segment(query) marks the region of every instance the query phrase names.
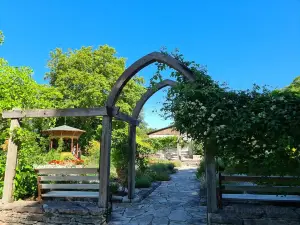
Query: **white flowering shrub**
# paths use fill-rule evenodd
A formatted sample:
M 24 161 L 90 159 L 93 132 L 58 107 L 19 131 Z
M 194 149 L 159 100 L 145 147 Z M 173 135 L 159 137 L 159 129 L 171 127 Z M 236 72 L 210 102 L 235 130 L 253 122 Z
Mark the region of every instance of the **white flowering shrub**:
M 212 80 L 205 70 L 198 65 L 192 62 L 185 62 L 180 55 L 175 54 L 175 56 L 191 69 L 197 77 L 196 81 L 191 83 L 186 81 L 179 73 L 173 71 L 172 76 L 176 78 L 179 84 L 168 92 L 168 97 L 163 109 L 167 116 L 174 117 L 176 129 L 183 133 L 187 133 L 191 139 L 204 143 L 204 147 L 208 150 L 215 150 L 218 156 L 222 158 L 226 168 L 233 168 L 240 173 L 255 174 L 300 175 L 300 98 L 292 92 L 276 90 L 274 91 L 269 90 L 265 87 L 260 88 L 255 84 L 252 90 L 240 91 L 235 91 Z M 157 75 L 163 67 L 158 67 Z

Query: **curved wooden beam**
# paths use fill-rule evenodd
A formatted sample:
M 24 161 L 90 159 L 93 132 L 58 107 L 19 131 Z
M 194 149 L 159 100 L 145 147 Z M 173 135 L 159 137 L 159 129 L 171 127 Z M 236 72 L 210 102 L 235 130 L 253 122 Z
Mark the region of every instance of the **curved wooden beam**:
M 149 98 L 158 91 L 163 88 L 167 86 L 169 86 L 174 87 L 177 83 L 177 82 L 167 79 L 165 80 L 164 80 L 159 83 L 154 87 L 153 88 L 149 88 L 145 94 L 144 92 L 144 94 L 137 103 L 133 111 L 132 116 L 134 119 L 138 119 L 138 117 L 142 109 L 142 108 Z
M 117 100 L 122 90 L 129 80 L 138 72 L 142 69 L 151 64 L 155 62 L 158 62 L 163 63 L 174 69 L 182 74 L 183 76 L 192 81 L 195 80 L 195 77 L 191 70 L 180 62 L 171 56 L 169 55 L 158 52 L 153 52 L 141 58 L 135 62 L 123 72 L 123 73 L 118 79 L 112 89 L 108 97 L 107 101 L 106 106 L 110 107 L 114 107 Z

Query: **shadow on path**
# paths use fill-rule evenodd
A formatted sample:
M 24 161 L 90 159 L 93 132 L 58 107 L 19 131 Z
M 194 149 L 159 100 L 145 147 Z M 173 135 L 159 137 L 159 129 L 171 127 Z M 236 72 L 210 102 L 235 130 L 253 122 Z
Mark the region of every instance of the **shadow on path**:
M 180 168 L 178 172 L 172 175 L 172 179 L 170 181 L 164 182 L 153 192 L 149 196 L 139 203 L 127 203 L 113 204 L 113 208 L 112 219 L 109 225 L 123 225 L 127 224 L 132 225 L 171 225 L 175 224 L 196 225 L 206 225 L 206 206 L 200 206 L 200 199 L 199 195 L 200 185 L 198 180 L 196 179 L 195 174 L 196 168 L 186 167 L 184 168 Z

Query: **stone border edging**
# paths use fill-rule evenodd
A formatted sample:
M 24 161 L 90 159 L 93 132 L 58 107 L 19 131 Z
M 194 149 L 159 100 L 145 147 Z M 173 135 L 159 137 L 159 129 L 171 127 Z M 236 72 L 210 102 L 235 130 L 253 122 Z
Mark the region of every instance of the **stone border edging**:
M 141 188 L 141 189 L 137 194 L 135 198 L 130 200 L 129 198 L 128 200 L 128 196 L 123 197 L 122 202 L 123 203 L 135 203 L 139 202 L 143 200 L 151 194 L 156 188 L 160 186 L 162 182 L 160 181 L 158 182 L 154 182 L 152 183 L 150 188 Z

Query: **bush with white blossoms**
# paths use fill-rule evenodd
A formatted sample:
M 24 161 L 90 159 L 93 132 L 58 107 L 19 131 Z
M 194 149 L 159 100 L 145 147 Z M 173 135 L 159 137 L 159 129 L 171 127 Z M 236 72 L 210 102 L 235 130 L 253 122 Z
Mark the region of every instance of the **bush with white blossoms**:
M 254 85 L 252 90 L 238 91 L 232 90 L 225 86 L 217 83 L 207 74 L 206 70 L 192 62 L 185 62 L 180 54 L 173 55 L 180 60 L 192 70 L 197 77 L 195 82 L 190 83 L 177 72 L 173 72 L 172 76 L 176 78 L 179 83 L 176 87 L 170 89 L 168 93 L 167 101 L 164 105 L 164 112 L 169 116 L 174 118 L 176 127 L 181 133 L 186 133 L 194 140 L 199 141 L 203 141 L 206 149 L 215 148 L 217 155 L 223 159 L 227 168 L 234 168 L 237 172 L 251 174 L 296 175 L 300 175 L 300 98 L 296 95 L 286 90 L 269 90 L 265 87 L 261 87 Z M 159 65 L 157 75 L 164 68 Z

